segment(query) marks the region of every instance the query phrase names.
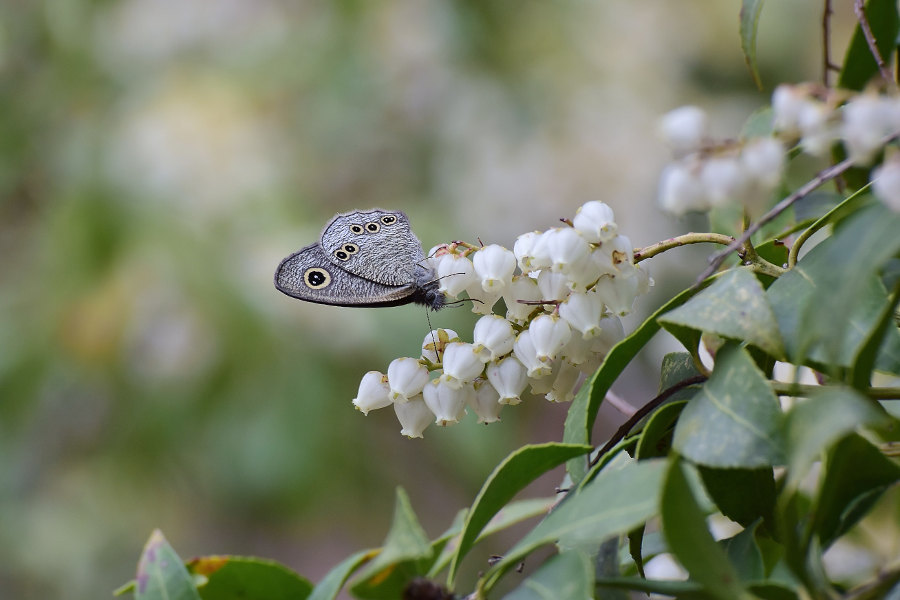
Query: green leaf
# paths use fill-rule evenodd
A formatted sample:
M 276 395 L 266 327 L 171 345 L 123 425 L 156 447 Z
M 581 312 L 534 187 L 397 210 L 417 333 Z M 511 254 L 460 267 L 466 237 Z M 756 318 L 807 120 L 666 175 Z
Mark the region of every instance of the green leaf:
M 671 437 L 674 426 L 688 401 L 676 401 L 662 405 L 649 418 L 641 433 L 635 456 L 640 459 L 666 456 L 671 445 Z M 680 391 L 691 395 L 697 392 L 700 386 L 692 386 Z
M 585 381 L 569 408 L 564 427 L 563 442 L 571 444 L 583 444 L 590 443 L 593 424 L 602 401 L 613 383 L 637 354 L 649 341 L 661 327 L 657 320 L 660 315 L 682 304 L 692 297 L 698 291 L 692 288 L 682 292 L 651 315 L 633 332 L 615 345 L 607 355 L 601 365 L 591 378 Z M 568 461 L 567 470 L 574 484 L 581 481 L 587 473 L 587 460 L 577 459 Z
M 206 583 L 199 587 L 200 596 L 205 600 L 302 600 L 309 597 L 312 587 L 311 583 L 283 565 L 274 561 L 250 557 L 222 556 L 208 556 L 191 560 L 187 565 L 188 570 L 195 575 L 202 575 L 206 577 Z
M 591 562 L 587 555 L 577 551 L 568 551 L 554 556 L 545 562 L 541 567 L 525 580 L 514 590 L 502 598 L 505 600 L 547 600 L 592 598 L 594 577 Z
M 135 599 L 140 600 L 200 600 L 200 596 L 197 590 L 193 579 L 185 567 L 182 561 L 159 530 L 154 530 L 145 546 L 138 565 L 135 589 Z
M 687 379 L 701 375 L 697 369 L 692 357 L 689 353 L 674 352 L 666 354 L 663 358 L 661 367 L 660 382 L 658 391 L 661 392 Z M 683 399 L 687 399 L 695 393 L 696 389 L 688 393 Z M 677 394 L 672 397 L 674 400 L 683 398 Z
M 817 508 L 814 512 L 814 527 L 823 548 L 827 547 L 861 518 L 888 487 L 900 481 L 900 466 L 888 459 L 874 446 L 859 435 L 852 434 L 846 437 L 829 452 L 825 463 L 826 471 L 818 496 Z
M 884 341 L 892 332 L 896 334 L 897 328 L 895 321 L 895 312 L 900 302 L 900 279 L 895 284 L 890 297 L 885 303 L 875 323 L 862 343 L 853 362 L 850 379 L 852 385 L 858 389 L 865 389 L 870 385 L 872 372 L 878 360 L 880 347 L 885 346 Z M 885 350 L 886 354 L 893 352 L 894 348 L 888 346 Z M 900 357 L 896 357 L 894 361 L 900 363 Z
M 734 567 L 741 581 L 747 583 L 762 580 L 765 576 L 762 553 L 756 544 L 755 535 L 756 525 L 746 528 L 734 536 L 717 543 L 722 546 L 729 561 Z
M 774 473 L 771 467 L 756 469 L 719 469 L 702 466 L 699 470 L 707 493 L 724 516 L 746 527 L 761 519 L 768 523 L 772 522 L 776 495 Z
M 789 586 L 779 582 L 766 581 L 752 583 L 748 585 L 749 590 L 757 597 L 763 600 L 800 600 L 796 590 L 798 586 Z
M 595 584 L 601 588 L 607 588 L 631 590 L 648 594 L 657 594 L 674 597 L 680 600 L 709 600 L 714 597 L 706 592 L 698 583 L 691 581 L 665 580 L 651 580 L 634 577 L 617 577 L 613 578 L 597 578 Z
M 839 77 L 838 86 L 843 88 L 860 91 L 878 71 L 877 64 L 866 41 L 861 27 L 857 25 L 845 56 L 842 70 Z M 895 0 L 869 0 L 865 6 L 866 15 L 879 52 L 888 65 L 891 61 L 891 57 L 894 52 L 900 24 Z
M 727 345 L 719 351 L 712 376 L 683 410 L 675 430 L 673 445 L 678 452 L 696 463 L 712 467 L 733 468 L 753 468 L 783 464 L 783 418 L 777 398 L 745 349 Z
M 737 268 L 726 272 L 708 288 L 682 306 L 663 315 L 659 320 L 666 329 L 673 325 L 715 334 L 728 338 L 753 344 L 774 356 L 783 356 L 784 348 L 773 311 L 762 286 L 754 274 L 748 268 Z
M 491 568 L 483 579 L 485 592 L 491 587 L 503 573 L 540 546 L 557 541 L 562 545 L 569 548 L 597 545 L 612 535 L 624 534 L 643 523 L 658 511 L 659 501 L 659 491 L 666 466 L 664 461 L 655 459 L 638 462 L 630 460 L 620 468 L 609 467 L 600 472 L 598 476 L 565 500 L 507 553 L 502 560 Z M 622 498 L 630 499 L 623 503 Z
M 460 562 L 471 548 L 479 534 L 492 517 L 500 511 L 516 494 L 542 474 L 572 458 L 590 452 L 591 447 L 587 445 L 551 443 L 536 445 L 526 445 L 510 455 L 495 468 L 480 491 L 467 515 L 457 551 L 451 563 L 448 580 L 452 584 Z
M 742 0 L 740 15 L 740 30 L 741 44 L 745 59 L 757 88 L 761 90 L 763 86 L 759 75 L 756 52 L 756 47 L 758 24 L 763 3 L 763 0 Z
M 362 565 L 378 555 L 379 550 L 364 550 L 351 555 L 329 571 L 326 576 L 315 586 L 307 600 L 334 600 L 337 596 L 347 579 Z
M 816 365 L 834 364 L 849 368 L 859 353 L 873 327 L 877 324 L 888 295 L 875 273 L 900 250 L 900 214 L 895 214 L 879 203 L 873 203 L 860 209 L 840 223 L 833 236 L 813 248 L 788 272 L 771 285 L 767 292 L 789 354 L 795 363 L 805 363 L 807 359 Z M 893 328 L 880 349 L 876 364 L 877 368 L 894 372 L 900 369 L 900 332 Z
M 850 388 L 828 387 L 807 399 L 798 399 L 786 415 L 786 439 L 788 463 L 788 488 L 796 488 L 806 475 L 810 467 L 835 443 L 846 435 L 863 427 L 875 427 L 889 422 L 890 418 L 881 407 Z
M 433 552 L 432 547 L 412 509 L 407 495 L 403 489 L 398 486 L 392 525 L 381 550 L 359 577 L 358 581 L 353 585 L 352 592 L 356 596 L 366 598 L 399 597 L 408 581 L 428 570 L 415 564 L 416 561 L 430 558 Z
M 762 137 L 770 137 L 773 133 L 773 124 L 774 120 L 772 107 L 768 106 L 764 106 L 755 110 L 747 119 L 742 126 L 740 134 L 740 140 L 745 141 L 753 138 Z
M 717 545 L 706 526 L 705 516 L 694 497 L 685 472 L 686 465 L 680 460 L 672 460 L 662 492 L 661 516 L 663 531 L 670 550 L 690 574 L 691 579 L 701 583 L 706 591 L 719 600 L 735 600 L 749 597 L 740 583 L 737 575 L 721 547 Z

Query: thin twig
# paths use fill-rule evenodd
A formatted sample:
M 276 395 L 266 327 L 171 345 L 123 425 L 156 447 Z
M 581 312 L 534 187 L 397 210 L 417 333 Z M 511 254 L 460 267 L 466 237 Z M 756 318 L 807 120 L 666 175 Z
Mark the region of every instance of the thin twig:
M 619 412 L 628 417 L 635 415 L 636 410 L 633 406 L 612 392 L 607 392 L 607 393 L 603 401 L 609 404 Z
M 776 381 L 770 382 L 772 389 L 776 395 L 782 396 L 799 397 L 808 397 L 829 389 L 828 386 L 824 386 L 792 383 Z M 889 400 L 900 399 L 900 388 L 894 387 L 870 387 L 859 391 L 866 396 L 875 400 Z
M 881 76 L 885 83 L 890 84 L 894 82 L 890 71 L 879 51 L 874 35 L 870 27 L 865 11 L 864 0 L 854 0 L 854 11 L 859 22 L 860 28 L 878 67 Z
M 700 276 L 694 286 L 698 286 L 718 269 L 730 253 L 743 247 L 748 240 L 763 226 L 774 219 L 793 204 L 809 194 L 826 182 L 840 175 L 853 166 L 855 160 L 848 158 L 819 172 L 815 177 L 778 203 L 773 208 L 754 223 L 739 237 L 726 248 L 710 258 L 710 265 Z
M 727 246 L 733 242 L 735 238 L 723 234 L 713 233 L 696 233 L 692 232 L 664 240 L 643 248 L 634 250 L 634 262 L 637 263 L 673 248 L 691 244 L 702 243 L 714 243 Z
M 825 0 L 822 20 L 823 34 L 823 83 L 826 88 L 830 87 L 829 78 L 830 80 L 830 72 L 836 67 L 831 63 L 830 56 L 830 48 L 831 44 L 830 35 L 830 24 L 833 13 L 832 4 L 831 0 Z
M 681 381 L 668 388 L 639 409 L 621 426 L 617 430 L 591 460 L 589 466 L 593 467 L 599 460 L 604 455 L 623 439 L 630 431 L 641 419 L 667 400 L 678 391 L 692 385 L 705 382 L 708 378 L 702 375 L 698 375 Z

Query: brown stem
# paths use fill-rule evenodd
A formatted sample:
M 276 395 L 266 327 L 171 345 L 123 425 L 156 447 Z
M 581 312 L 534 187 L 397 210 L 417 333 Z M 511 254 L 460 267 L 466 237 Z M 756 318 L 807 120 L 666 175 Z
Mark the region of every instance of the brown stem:
M 854 11 L 859 22 L 860 28 L 878 67 L 881 76 L 885 83 L 890 84 L 894 82 L 890 71 L 879 51 L 865 12 L 864 0 L 853 0 Z
M 830 87 L 829 78 L 833 66 L 830 59 L 830 23 L 833 12 L 831 0 L 825 0 L 822 20 L 823 36 L 823 83 L 826 88 Z

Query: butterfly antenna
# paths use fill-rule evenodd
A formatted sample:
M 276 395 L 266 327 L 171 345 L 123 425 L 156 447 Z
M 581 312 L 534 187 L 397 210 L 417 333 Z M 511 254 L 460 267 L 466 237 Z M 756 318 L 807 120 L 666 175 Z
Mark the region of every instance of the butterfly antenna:
M 430 315 L 429 317 L 427 306 L 425 309 L 426 319 L 429 329 L 437 360 L 438 364 L 442 362 L 442 359 L 439 353 L 438 345 L 437 344 L 434 330 L 430 321 Z

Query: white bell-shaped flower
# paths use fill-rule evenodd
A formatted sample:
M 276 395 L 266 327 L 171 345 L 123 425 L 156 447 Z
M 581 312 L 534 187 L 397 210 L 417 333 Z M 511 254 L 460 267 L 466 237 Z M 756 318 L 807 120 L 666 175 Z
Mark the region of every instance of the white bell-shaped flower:
M 546 231 L 537 235 L 530 249 L 530 271 L 542 269 L 548 269 L 553 264 L 547 246 L 547 235 L 550 231 Z
M 900 129 L 900 105 L 896 99 L 872 93 L 866 93 L 855 96 L 842 108 L 842 118 L 841 136 L 847 149 L 849 157 L 859 164 L 869 164 L 883 145 L 884 138 Z
M 638 293 L 639 283 L 636 278 L 620 276 L 618 277 L 605 277 L 600 279 L 594 286 L 593 290 L 612 313 L 619 316 L 623 316 L 629 314 L 632 309 L 634 301 Z
M 900 156 L 896 155 L 887 159 L 878 167 L 872 171 L 872 186 L 874 195 L 879 198 L 882 202 L 895 212 L 900 212 Z
M 428 382 L 422 390 L 425 404 L 435 417 L 435 423 L 442 426 L 458 423 L 465 414 L 465 407 L 469 397 L 474 391 L 471 383 L 458 387 L 450 386 L 442 377 Z
M 389 406 L 392 402 L 390 395 L 390 389 L 387 376 L 380 372 L 376 371 L 369 371 L 363 376 L 358 389 L 357 397 L 352 400 L 354 406 L 365 415 L 370 411 Z
M 593 352 L 592 348 L 593 344 L 593 339 L 586 339 L 580 335 L 573 335 L 560 353 L 560 358 L 564 359 L 573 364 L 579 366 L 592 358 Z
M 422 345 L 422 358 L 433 363 L 440 363 L 442 359 L 446 345 L 451 342 L 455 342 L 460 341 L 459 335 L 453 330 L 449 329 L 439 328 L 430 332 L 424 337 Z
M 429 376 L 427 368 L 414 358 L 403 357 L 395 359 L 389 364 L 387 372 L 391 400 L 396 403 L 403 403 L 422 391 L 423 387 L 429 380 Z
M 706 211 L 710 209 L 709 199 L 700 176 L 700 164 L 694 161 L 673 163 L 666 166 L 660 176 L 658 203 L 661 209 L 673 215 L 680 216 L 692 211 Z
M 574 227 L 589 243 L 602 243 L 615 237 L 618 230 L 613 211 L 607 204 L 599 201 L 589 201 L 580 207 L 576 212 L 573 222 Z
M 524 322 L 537 307 L 532 304 L 525 304 L 517 301 L 520 300 L 531 302 L 537 301 L 541 299 L 541 293 L 536 280 L 526 275 L 515 275 L 508 289 L 504 293 L 503 297 L 507 308 L 507 318 L 518 323 Z
M 783 84 L 776 87 L 772 97 L 773 125 L 774 130 L 791 135 L 800 135 L 800 116 L 806 103 L 808 96 L 803 90 L 798 87 L 787 84 Z
M 537 231 L 532 231 L 518 236 L 514 245 L 513 252 L 516 258 L 518 266 L 523 273 L 527 273 L 538 268 L 532 265 L 533 255 L 532 251 L 533 247 L 542 233 Z
M 513 252 L 496 244 L 491 244 L 480 249 L 473 254 L 472 259 L 475 271 L 480 279 L 481 285 L 485 292 L 502 292 L 510 283 L 517 264 L 516 258 Z
M 482 374 L 485 366 L 472 344 L 460 342 L 452 342 L 447 345 L 444 352 L 442 365 L 444 374 L 440 378 L 451 387 L 458 388 L 473 381 Z
M 537 359 L 542 362 L 549 362 L 555 360 L 562 349 L 571 337 L 571 329 L 566 321 L 555 316 L 545 314 L 535 317 L 529 326 L 529 330 Z
M 581 333 L 583 338 L 587 339 L 599 334 L 600 330 L 599 324 L 605 309 L 603 302 L 595 291 L 584 293 L 571 293 L 567 299 L 559 307 L 559 315 L 568 322 L 571 327 Z
M 530 330 L 525 330 L 518 335 L 514 345 L 513 354 L 526 369 L 527 377 L 536 379 L 549 375 L 552 371 L 551 365 L 538 359 L 537 353 Z
M 502 291 L 498 289 L 490 291 L 486 291 L 482 288 L 480 280 L 476 278 L 474 282 L 468 286 L 465 290 L 468 296 L 472 301 L 472 312 L 483 315 L 492 314 L 493 307 L 502 295 Z
M 521 402 L 521 395 L 527 383 L 527 374 L 526 369 L 520 361 L 514 356 L 509 356 L 497 362 L 489 363 L 486 370 L 488 380 L 498 393 L 500 403 L 515 405 Z
M 394 407 L 395 413 L 402 427 L 401 434 L 410 438 L 423 438 L 422 432 L 431 424 L 434 416 L 425 403 L 422 395 L 418 394 L 405 403 L 394 403 Z
M 561 360 L 559 369 L 553 381 L 552 387 L 546 394 L 546 399 L 552 402 L 569 402 L 575 397 L 575 390 L 578 384 L 581 373 L 577 367 L 567 361 Z
M 545 269 L 540 272 L 537 279 L 537 283 L 540 293 L 539 299 L 545 301 L 560 301 L 565 299 L 569 293 L 569 280 L 566 274 L 555 272 Z
M 474 383 L 474 393 L 469 395 L 468 402 L 468 406 L 475 412 L 478 417 L 478 423 L 482 423 L 486 424 L 499 421 L 499 413 L 503 405 L 499 401 L 499 395 L 495 388 L 487 380 L 479 380 Z
M 659 133 L 663 140 L 675 153 L 680 154 L 694 152 L 700 149 L 708 135 L 708 119 L 706 114 L 701 108 L 694 106 L 683 106 L 669 112 L 660 119 L 659 126 Z
M 760 137 L 750 141 L 744 146 L 740 157 L 742 168 L 748 177 L 755 181 L 766 191 L 772 191 L 780 182 L 784 172 L 786 157 L 786 152 L 782 142 L 773 137 Z
M 485 362 L 496 360 L 512 351 L 515 340 L 515 332 L 510 322 L 497 315 L 485 315 L 476 322 L 473 333 L 473 343 L 476 354 Z
M 601 333 L 590 340 L 592 352 L 602 357 L 606 355 L 610 349 L 625 337 L 624 327 L 619 317 L 613 316 L 606 316 L 600 321 Z
M 629 238 L 623 235 L 618 235 L 612 240 L 606 243 L 601 247 L 601 251 L 609 257 L 609 263 L 615 271 L 615 274 L 622 274 L 623 268 L 634 264 L 633 247 Z
M 551 390 L 557 374 L 558 374 L 560 367 L 560 361 L 554 362 L 551 370 L 546 375 L 539 378 L 529 377 L 528 381 L 531 394 L 538 396 L 542 396 L 546 394 Z
M 473 264 L 468 258 L 453 254 L 448 254 L 441 257 L 436 269 L 439 282 L 439 290 L 444 293 L 455 298 L 457 296 L 474 282 L 478 280 Z
M 703 166 L 700 177 L 710 203 L 714 206 L 738 205 L 742 203 L 749 187 L 748 178 L 744 172 L 737 157 L 713 157 L 706 161 Z
M 801 107 L 799 118 L 799 125 L 802 136 L 801 145 L 806 153 L 823 158 L 830 152 L 831 147 L 838 137 L 839 133 L 837 125 L 834 119 L 834 111 L 823 102 L 809 97 Z
M 569 227 L 551 229 L 545 233 L 543 237 L 546 250 L 551 262 L 550 267 L 552 271 L 566 273 L 579 268 L 588 258 L 591 250 L 590 246 L 577 230 Z

